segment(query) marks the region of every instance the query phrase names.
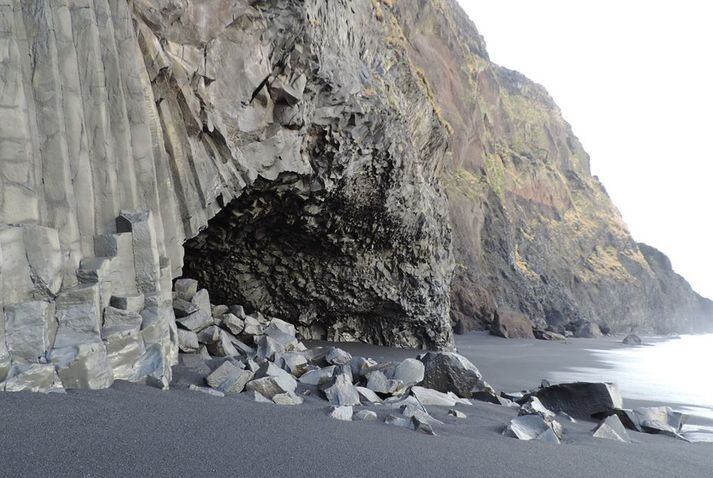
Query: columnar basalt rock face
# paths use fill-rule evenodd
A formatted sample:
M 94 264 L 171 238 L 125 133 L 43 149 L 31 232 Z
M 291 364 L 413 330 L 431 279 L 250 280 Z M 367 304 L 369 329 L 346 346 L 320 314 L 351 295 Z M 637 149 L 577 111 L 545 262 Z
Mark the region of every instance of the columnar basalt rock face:
M 683 278 L 674 273 L 664 255 L 636 243 L 597 177 L 590 175 L 589 157 L 545 89 L 520 74 L 492 63 L 477 29 L 454 0 L 419 0 L 412 2 L 382 2 L 385 17 L 393 21 L 413 62 L 423 70 L 443 119 L 450 125 L 452 153 L 441 176 L 448 196 L 457 267 L 452 286 L 452 316 L 459 330 L 489 327 L 500 311 L 512 309 L 525 313 L 539 326 L 551 325 L 576 330 L 578 324 L 588 320 L 616 331 L 680 332 L 713 327 L 713 303 L 695 294 Z
M 42 377 L 42 387 L 105 387 L 115 379 L 168 382 L 178 343 L 171 301 L 171 280 L 182 273 L 185 240 L 193 238 L 189 267 L 221 296 L 299 323 L 305 335 L 444 349 L 451 345 L 448 289 L 452 268 L 447 208 L 435 175 L 447 148 L 447 135 L 402 47 L 388 44 L 389 28 L 377 19 L 371 2 L 324 2 L 137 0 L 0 0 L 0 225 L 1 330 L 0 371 L 12 390 L 33 381 L 20 376 Z

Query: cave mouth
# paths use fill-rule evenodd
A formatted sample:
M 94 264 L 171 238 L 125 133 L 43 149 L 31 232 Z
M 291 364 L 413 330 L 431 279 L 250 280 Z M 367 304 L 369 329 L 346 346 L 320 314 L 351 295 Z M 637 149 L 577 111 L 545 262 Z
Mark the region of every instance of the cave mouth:
M 291 322 L 305 340 L 355 341 L 411 348 L 442 348 L 436 341 L 441 337 L 450 338 L 450 331 L 442 330 L 436 313 L 431 322 L 413 317 L 412 290 L 423 291 L 422 283 L 414 288 L 413 278 L 402 273 L 401 268 L 407 261 L 395 247 L 403 230 L 382 208 L 355 204 L 337 194 L 301 194 L 298 187 L 281 188 L 272 183 L 260 181 L 249 190 L 225 206 L 199 235 L 186 242 L 183 275 L 197 280 L 209 291 L 214 304 L 241 305 L 250 313 L 256 311 Z M 381 197 L 376 203 L 385 204 Z

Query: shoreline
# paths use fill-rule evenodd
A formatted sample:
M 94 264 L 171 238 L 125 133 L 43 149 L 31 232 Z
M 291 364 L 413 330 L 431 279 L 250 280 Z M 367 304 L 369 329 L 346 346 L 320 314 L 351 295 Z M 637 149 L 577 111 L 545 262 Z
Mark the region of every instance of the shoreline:
M 324 476 L 483 476 L 507 478 L 524 473 L 533 478 L 623 476 L 642 478 L 671 475 L 684 478 L 708 476 L 713 468 L 711 443 L 689 443 L 666 436 L 631 433 L 632 444 L 592 438 L 593 422 L 564 423 L 566 432 L 561 446 L 535 441 L 524 442 L 501 435 L 503 425 L 516 415 L 518 410 L 482 402 L 454 407 L 467 415 L 464 420 L 448 416 L 448 407 L 428 407 L 430 413 L 445 424 L 434 425 L 435 437 L 376 422 L 343 422 L 327 417 L 328 403 L 314 396 L 305 397 L 305 404 L 292 407 L 252 402 L 246 395 L 218 398 L 187 390 L 189 383 L 200 383 L 207 365 L 192 358 L 175 367 L 176 381 L 169 392 L 121 381 L 104 391 L 70 391 L 65 394 L 0 393 L 0 407 L 5 411 L 0 451 L 4 472 L 9 476 L 219 476 L 313 476 L 316 469 Z M 534 343 L 475 335 L 456 338 L 461 353 L 475 362 L 491 385 L 505 392 L 538 385 L 546 365 L 593 364 L 592 357 L 584 352 L 591 342 L 565 344 L 541 341 Z M 418 355 L 420 351 L 341 343 L 336 345 L 354 353 L 394 361 Z M 376 406 L 370 408 L 383 416 L 387 411 Z

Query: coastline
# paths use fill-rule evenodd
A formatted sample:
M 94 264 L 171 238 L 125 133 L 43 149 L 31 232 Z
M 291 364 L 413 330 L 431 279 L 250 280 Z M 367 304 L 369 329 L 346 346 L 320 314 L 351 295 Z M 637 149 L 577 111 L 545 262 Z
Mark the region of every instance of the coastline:
M 202 364 L 193 360 L 176 367 L 176 382 L 171 390 L 163 391 L 139 385 L 119 382 L 110 389 L 101 391 L 70 391 L 65 394 L 0 393 L 0 405 L 5 413 L 0 450 L 4 473 L 10 476 L 48 475 L 55 476 L 242 476 L 313 476 L 316 469 L 324 475 L 353 476 L 472 476 L 509 477 L 526 472 L 534 478 L 622 476 L 637 477 L 666 476 L 693 477 L 708 476 L 713 468 L 712 444 L 688 443 L 665 436 L 632 433 L 633 444 L 591 438 L 592 422 L 565 423 L 566 433 L 562 445 L 556 446 L 540 442 L 523 442 L 501 435 L 502 426 L 516 414 L 516 410 L 481 402 L 456 407 L 467 415 L 466 419 L 449 418 L 446 407 L 429 407 L 429 412 L 445 424 L 433 426 L 439 436 L 433 437 L 374 422 L 341 422 L 327 417 L 328 403 L 315 397 L 306 397 L 304 406 L 284 407 L 250 401 L 247 396 L 218 398 L 187 390 L 188 384 L 202 381 Z M 457 338 L 460 352 L 472 359 L 494 386 L 507 391 L 538 385 L 546 366 L 593 365 L 592 357 L 584 352 L 592 342 L 555 343 L 508 340 L 475 335 Z M 399 360 L 416 355 L 420 352 L 354 344 L 337 344 L 345 349 L 381 360 Z

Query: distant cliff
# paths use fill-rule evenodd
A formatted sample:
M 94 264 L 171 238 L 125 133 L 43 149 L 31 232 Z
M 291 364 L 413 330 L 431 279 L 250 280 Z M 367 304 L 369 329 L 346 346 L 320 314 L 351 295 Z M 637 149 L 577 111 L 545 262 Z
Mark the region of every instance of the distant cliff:
M 673 272 L 667 257 L 653 248 L 635 242 L 601 183 L 590 172 L 590 159 L 547 91 L 519 73 L 491 63 L 484 40 L 455 0 L 420 0 L 412 2 L 393 2 L 393 8 L 384 8 L 416 65 L 429 86 L 431 98 L 451 132 L 451 153 L 441 177 L 447 192 L 454 235 L 456 270 L 451 292 L 452 318 L 461 330 L 487 326 L 499 309 L 515 309 L 526 313 L 537 325 L 571 325 L 587 320 L 621 331 L 679 332 L 698 329 L 713 322 L 710 302 L 695 293 L 683 278 Z

